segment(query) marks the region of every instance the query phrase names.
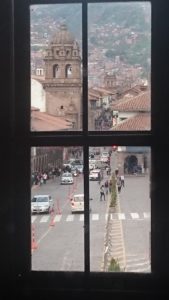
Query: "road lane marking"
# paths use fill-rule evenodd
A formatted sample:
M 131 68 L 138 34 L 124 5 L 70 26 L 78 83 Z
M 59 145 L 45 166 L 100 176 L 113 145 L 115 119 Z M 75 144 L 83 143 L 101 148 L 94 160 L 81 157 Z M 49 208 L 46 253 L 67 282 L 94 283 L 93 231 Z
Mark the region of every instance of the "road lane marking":
M 84 221 L 84 214 L 81 214 L 79 218 L 79 221 Z
M 62 215 L 56 215 L 54 219 L 54 222 L 60 222 Z
M 40 221 L 40 223 L 44 223 L 48 221 L 50 217 L 51 216 L 43 216 Z
M 127 215 L 124 213 L 111 213 L 110 216 L 110 221 L 111 219 L 114 223 L 114 230 L 119 228 L 121 225 L 119 224 L 119 220 L 134 221 L 142 221 L 149 220 L 150 216 L 150 212 L 144 212 L 143 214 L 143 218 L 140 217 L 139 213 L 135 213 L 129 213 L 130 215 L 131 216 L 127 218 Z M 49 221 L 50 218 L 49 214 L 48 216 L 44 216 L 38 221 L 41 223 L 45 223 Z M 100 217 L 100 214 L 91 214 L 91 220 L 94 221 L 98 221 Z M 54 218 L 54 222 L 60 222 L 62 217 L 62 215 L 56 215 Z M 75 220 L 73 215 L 68 215 L 66 221 L 70 222 Z M 33 224 L 38 217 L 37 215 L 32 215 L 31 218 L 31 223 Z M 80 222 L 84 221 L 84 214 L 80 214 L 79 219 Z M 106 212 L 105 217 L 106 222 L 108 219 L 108 215 Z
M 38 245 L 47 235 L 51 230 L 52 227 L 49 227 L 47 231 L 41 236 L 37 242 Z
M 36 221 L 37 216 L 32 216 L 31 219 L 31 223 L 34 223 L 35 219 Z
M 133 219 L 138 219 L 139 218 L 139 214 L 137 213 L 131 213 L 132 220 Z
M 99 214 L 92 214 L 92 220 L 94 221 L 99 220 Z
M 68 215 L 68 217 L 66 219 L 67 222 L 70 222 L 74 220 L 74 216 L 72 215 Z

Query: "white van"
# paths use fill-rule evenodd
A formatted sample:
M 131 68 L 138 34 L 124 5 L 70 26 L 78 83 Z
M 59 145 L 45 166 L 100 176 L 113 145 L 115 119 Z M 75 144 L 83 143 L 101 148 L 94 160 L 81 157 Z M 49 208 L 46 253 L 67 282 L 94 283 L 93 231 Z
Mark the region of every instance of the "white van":
M 74 194 L 71 200 L 71 210 L 72 214 L 74 212 L 84 212 L 84 194 L 76 194 L 75 196 Z

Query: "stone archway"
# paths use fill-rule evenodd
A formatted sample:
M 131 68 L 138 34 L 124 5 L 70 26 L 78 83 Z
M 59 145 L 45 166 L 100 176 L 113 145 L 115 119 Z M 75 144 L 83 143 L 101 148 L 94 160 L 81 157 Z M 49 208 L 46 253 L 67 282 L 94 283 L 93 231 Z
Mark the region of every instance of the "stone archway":
M 130 155 L 126 157 L 124 163 L 124 173 L 127 174 L 132 174 L 136 173 L 138 164 L 138 158 L 134 155 Z

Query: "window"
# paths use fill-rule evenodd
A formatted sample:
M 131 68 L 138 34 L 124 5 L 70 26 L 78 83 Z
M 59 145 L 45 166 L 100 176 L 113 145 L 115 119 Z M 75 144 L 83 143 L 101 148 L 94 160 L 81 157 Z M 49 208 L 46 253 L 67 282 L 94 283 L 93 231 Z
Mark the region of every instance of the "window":
M 163 0 L 160 4 L 152 0 L 152 60 L 151 89 L 152 93 L 151 116 L 151 130 L 145 131 L 92 131 L 88 131 L 88 109 L 87 105 L 88 91 L 88 46 L 87 17 L 88 5 L 87 1 L 82 1 L 82 10 L 83 20 L 82 24 L 83 36 L 82 42 L 83 54 L 83 90 L 82 94 L 83 116 L 83 128 L 81 132 L 74 131 L 65 133 L 56 131 L 50 132 L 44 131 L 38 132 L 30 131 L 30 41 L 29 14 L 30 4 L 40 4 L 39 0 L 33 1 L 15 1 L 14 21 L 15 73 L 15 102 L 11 104 L 15 118 L 13 120 L 14 127 L 11 131 L 12 137 L 12 151 L 10 151 L 13 166 L 12 179 L 13 200 L 12 209 L 13 233 L 11 244 L 13 244 L 12 263 L 14 274 L 18 280 L 22 279 L 26 281 L 32 275 L 32 286 L 40 289 L 45 286 L 45 278 L 50 278 L 48 286 L 67 289 L 84 288 L 86 283 L 93 289 L 99 290 L 103 288 L 113 290 L 134 291 L 157 289 L 167 289 L 166 280 L 168 273 L 168 251 L 169 247 L 168 232 L 169 219 L 167 198 L 168 190 L 168 169 L 169 163 L 168 154 L 169 150 L 167 138 L 167 119 L 168 115 L 167 104 L 169 96 L 168 87 L 168 68 L 169 62 L 167 40 L 169 24 L 167 13 L 168 5 Z M 151 225 L 151 252 L 152 274 L 141 274 L 94 273 L 90 268 L 90 224 L 89 217 L 90 205 L 88 173 L 89 159 L 89 147 L 110 146 L 114 144 L 120 146 L 151 147 L 151 153 L 151 205 L 151 212 L 152 216 Z M 32 272 L 30 247 L 31 243 L 30 215 L 30 155 L 32 147 L 68 147 L 77 145 L 83 147 L 84 157 L 84 205 L 84 272 L 77 273 L 55 273 L 51 275 L 46 272 Z M 43 281 L 38 281 L 39 275 Z
M 59 66 L 58 65 L 54 65 L 53 68 L 53 78 L 58 78 L 59 76 Z
M 65 77 L 67 78 L 71 77 L 72 73 L 72 69 L 71 65 L 66 65 L 65 70 Z

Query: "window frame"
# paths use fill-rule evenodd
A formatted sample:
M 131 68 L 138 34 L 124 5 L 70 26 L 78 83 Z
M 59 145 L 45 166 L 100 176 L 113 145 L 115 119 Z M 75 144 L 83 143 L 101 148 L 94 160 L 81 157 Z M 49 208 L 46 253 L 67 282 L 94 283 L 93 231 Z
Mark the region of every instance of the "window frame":
M 166 35 L 169 24 L 167 17 L 167 11 L 168 5 L 165 0 L 161 0 L 159 5 L 158 0 L 151 0 L 152 10 L 152 34 L 151 67 L 151 130 L 147 132 L 100 132 L 88 131 L 88 114 L 87 99 L 88 95 L 87 68 L 88 57 L 87 22 L 87 4 L 101 2 L 128 2 L 124 1 L 89 1 L 81 0 L 77 1 L 37 0 L 13 0 L 13 13 L 14 31 L 13 50 L 14 60 L 13 71 L 14 93 L 12 108 L 11 134 L 12 142 L 11 150 L 12 172 L 12 197 L 18 204 L 12 203 L 11 212 L 11 217 L 15 230 L 11 243 L 15 248 L 11 254 L 13 269 L 13 275 L 18 284 L 31 279 L 32 288 L 39 290 L 43 287 L 63 289 L 99 289 L 127 291 L 141 291 L 157 289 L 163 287 L 167 288 L 167 281 L 169 260 L 167 253 L 169 246 L 169 240 L 164 229 L 169 227 L 169 223 L 167 213 L 168 205 L 162 197 L 167 191 L 167 172 L 165 166 L 169 166 L 169 159 L 167 155 L 169 148 L 167 137 L 167 97 L 169 100 L 169 92 L 166 88 L 168 72 L 167 67 L 169 60 L 167 56 L 167 40 Z M 85 267 L 85 272 L 51 272 L 31 271 L 31 237 L 30 226 L 31 222 L 30 203 L 30 164 L 31 146 L 71 146 L 76 145 L 83 146 L 84 154 L 84 174 L 88 176 L 88 168 L 89 146 L 108 146 L 112 144 L 130 146 L 151 146 L 151 162 L 152 168 L 151 179 L 151 261 L 152 273 L 148 274 L 90 272 L 89 192 L 89 183 L 85 176 L 84 181 L 85 199 L 84 235 Z M 83 132 L 30 132 L 30 25 L 29 6 L 35 4 L 53 4 L 55 3 L 82 3 L 83 10 L 82 14 L 83 58 Z M 161 259 L 167 262 L 165 266 L 161 264 Z M 15 176 L 16 169 L 19 175 Z M 129 1 L 133 3 L 142 1 Z M 159 73 L 160 69 L 163 75 Z M 20 45 L 22 40 L 22 48 Z

